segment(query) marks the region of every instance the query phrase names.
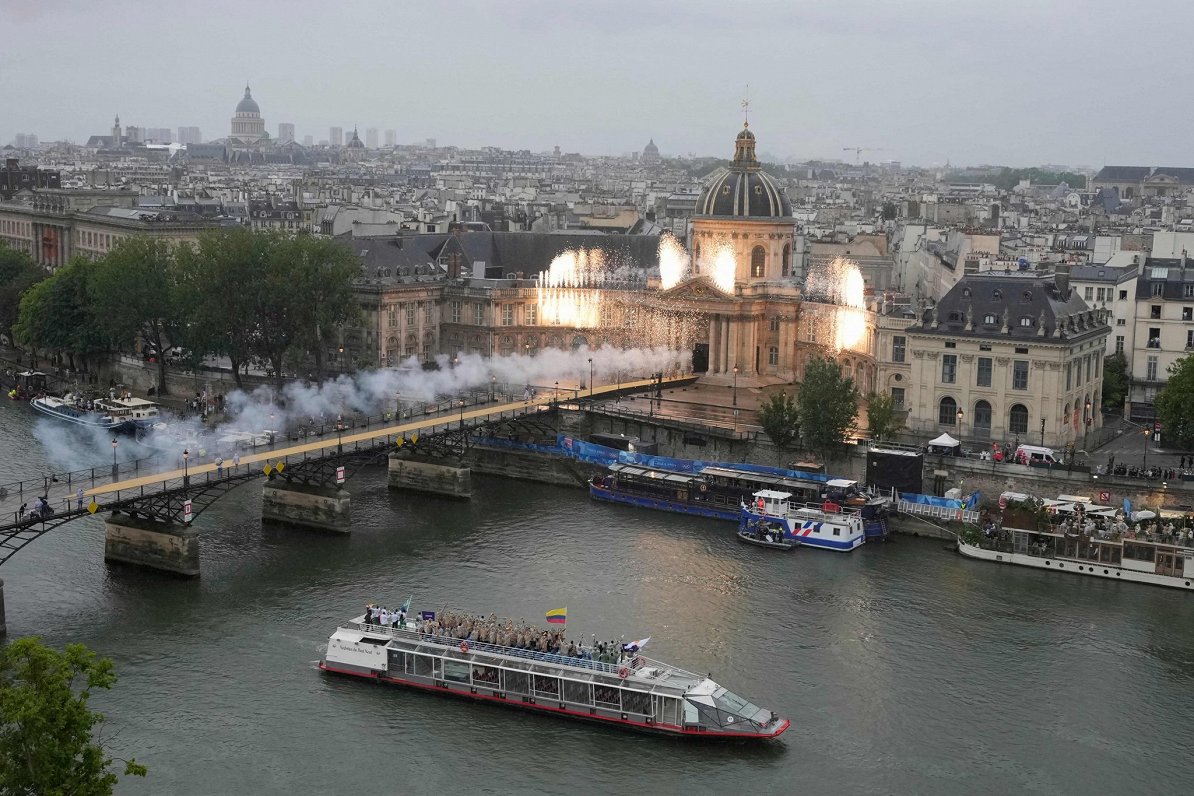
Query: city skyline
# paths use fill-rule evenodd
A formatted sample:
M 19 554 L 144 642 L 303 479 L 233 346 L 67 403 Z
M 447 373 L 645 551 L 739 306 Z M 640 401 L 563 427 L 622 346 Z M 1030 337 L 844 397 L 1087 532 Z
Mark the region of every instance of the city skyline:
M 252 86 L 270 134 L 283 121 L 295 124 L 297 137 L 323 139 L 330 127 L 394 129 L 399 144 L 433 139 L 468 149 L 484 146 L 602 155 L 639 151 L 652 137 L 665 155 L 725 156 L 727 132 L 742 122 L 739 106 L 748 89 L 760 149 L 786 159 L 854 159 L 853 148 L 864 148 L 866 158 L 920 165 L 1037 164 L 1191 163 L 1181 141 L 1194 112 L 1165 95 L 1180 79 L 1157 81 L 1155 59 L 1124 57 L 1127 30 L 1147 30 L 1155 52 L 1176 51 L 1191 10 L 1172 2 L 1128 9 L 1098 1 L 1078 16 L 1067 9 L 1012 1 L 999 14 L 928 0 L 895 9 L 879 6 L 842 8 L 782 3 L 755 3 L 746 14 L 722 4 L 646 5 L 613 0 L 586 6 L 587 13 L 533 1 L 506 8 L 481 3 L 369 5 L 345 20 L 310 23 L 311 13 L 277 13 L 284 6 L 267 1 L 228 15 L 170 2 L 159 15 L 122 14 L 122 32 L 137 40 L 141 58 L 166 61 L 209 58 L 206 42 L 219 39 L 227 52 L 245 54 L 175 78 L 129 71 L 121 49 L 88 34 L 112 20 L 112 8 L 7 7 L 0 16 L 15 34 L 0 61 L 0 76 L 11 111 L 0 122 L 0 142 L 31 131 L 44 142 L 106 133 L 117 113 L 130 125 L 198 126 L 209 140 L 221 137 L 246 81 Z M 1100 112 L 1097 97 L 1132 97 L 1133 109 L 1166 108 L 1149 124 L 1128 124 L 1122 114 Z M 451 23 L 456 47 L 445 49 L 439 36 L 407 37 L 397 50 L 388 37 L 395 28 L 433 31 Z M 50 94 L 70 101 L 47 103 Z

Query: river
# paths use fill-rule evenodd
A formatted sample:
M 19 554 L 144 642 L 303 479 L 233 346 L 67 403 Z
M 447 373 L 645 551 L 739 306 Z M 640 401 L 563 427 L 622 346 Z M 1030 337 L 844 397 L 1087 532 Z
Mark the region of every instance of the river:
M 123 780 L 117 792 L 131 794 L 350 793 L 646 793 L 1053 794 L 1183 792 L 1194 779 L 1194 598 L 1184 592 L 964 561 L 938 542 L 906 538 L 844 554 L 804 550 L 782 555 L 738 544 L 729 523 L 592 503 L 583 491 L 476 477 L 470 503 L 388 491 L 378 468 L 353 478 L 353 530 L 346 538 L 260 524 L 260 488 L 247 484 L 202 515 L 202 578 L 189 581 L 103 562 L 103 520 L 91 517 L 60 527 L 28 546 L 3 567 L 10 637 L 36 633 L 55 646 L 78 640 L 114 660 L 120 679 L 113 691 L 95 695 L 114 752 L 148 764 L 146 780 Z M 370 601 L 396 606 L 412 593 L 415 610 L 450 607 L 542 621 L 544 610 L 568 606 L 570 630 L 607 638 L 652 636 L 648 654 L 714 678 L 794 722 L 781 741 L 754 745 L 687 743 L 323 675 L 313 667 L 331 630 Z M 5 402 L 0 411 L 0 482 L 60 466 L 33 437 L 47 435 L 27 407 Z

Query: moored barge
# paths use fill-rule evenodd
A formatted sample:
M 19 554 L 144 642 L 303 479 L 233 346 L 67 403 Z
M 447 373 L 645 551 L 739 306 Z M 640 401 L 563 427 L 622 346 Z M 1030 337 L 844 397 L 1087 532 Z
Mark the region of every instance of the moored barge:
M 427 634 L 417 629 L 367 624 L 362 615 L 340 626 L 330 637 L 320 670 L 526 709 L 559 716 L 603 722 L 611 725 L 682 737 L 753 739 L 774 739 L 788 729 L 791 722 L 736 695 L 710 679 L 634 653 L 620 664 Z

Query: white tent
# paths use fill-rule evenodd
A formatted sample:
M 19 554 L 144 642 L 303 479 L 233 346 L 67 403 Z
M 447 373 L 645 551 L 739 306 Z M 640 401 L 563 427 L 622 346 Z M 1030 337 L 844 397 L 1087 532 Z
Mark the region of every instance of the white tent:
M 947 433 L 943 433 L 942 435 L 933 440 L 928 443 L 929 446 L 938 447 L 956 447 L 960 445 L 959 441 L 953 438 Z

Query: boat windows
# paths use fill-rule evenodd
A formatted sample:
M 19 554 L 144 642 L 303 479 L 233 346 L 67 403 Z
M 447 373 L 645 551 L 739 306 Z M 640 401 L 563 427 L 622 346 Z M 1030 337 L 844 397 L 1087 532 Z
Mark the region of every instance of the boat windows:
M 840 528 L 836 527 L 834 527 L 833 531 L 833 535 L 836 536 L 840 536 Z
M 753 718 L 761 709 L 737 695 L 723 688 L 719 688 L 712 696 L 719 709 L 748 718 Z
M 1129 560 L 1146 561 L 1151 562 L 1155 560 L 1155 549 L 1152 545 L 1136 543 L 1125 541 L 1123 547 L 1123 558 Z
M 650 715 L 650 695 L 645 693 L 629 689 L 623 689 L 622 697 L 623 701 L 623 711 L 629 713 L 634 713 L 644 715 Z
M 443 663 L 443 679 L 455 682 L 468 683 L 470 678 L 470 673 L 471 665 L 466 661 L 461 661 L 445 660 Z
M 387 651 L 388 655 L 387 670 L 394 672 L 404 672 L 406 669 L 406 655 L 403 651 L 391 648 Z
M 680 700 L 669 697 L 657 697 L 656 701 L 655 720 L 663 724 L 676 725 L 680 724 Z
M 489 686 L 496 688 L 499 686 L 499 669 L 487 666 L 474 665 L 472 669 L 472 680 L 474 684 Z
M 385 646 L 390 640 L 386 638 L 379 638 L 367 636 L 362 636 L 359 643 L 377 646 Z
M 593 700 L 596 705 L 617 709 L 621 709 L 620 693 L 620 689 L 616 687 L 601 685 L 593 685 Z
M 412 654 L 408 656 L 408 673 L 424 677 L 432 677 L 434 672 L 434 659 L 428 656 Z
M 590 684 L 586 683 L 569 680 L 564 680 L 563 685 L 564 699 L 569 702 L 577 704 L 590 705 L 592 701 L 590 693 Z
M 560 678 L 538 675 L 534 675 L 534 687 L 536 694 L 548 696 L 558 696 L 560 692 Z
M 530 693 L 530 680 L 529 675 L 524 672 L 504 671 L 504 687 L 507 692 L 526 695 Z

